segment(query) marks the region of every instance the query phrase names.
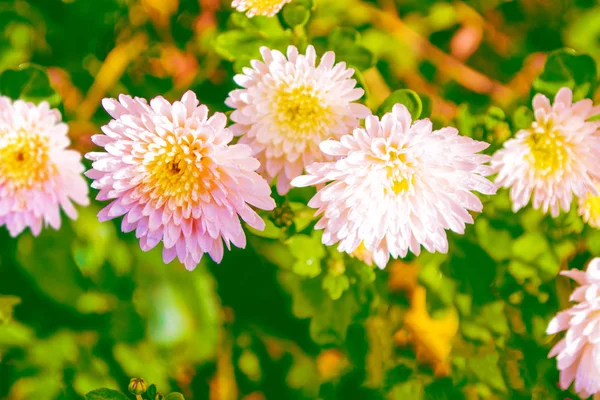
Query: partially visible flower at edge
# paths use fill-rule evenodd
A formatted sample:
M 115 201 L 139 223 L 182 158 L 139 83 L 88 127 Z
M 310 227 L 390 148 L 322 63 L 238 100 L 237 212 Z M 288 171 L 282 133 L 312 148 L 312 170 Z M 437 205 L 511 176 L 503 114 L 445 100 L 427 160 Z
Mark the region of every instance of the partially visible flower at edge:
M 584 197 L 579 199 L 579 213 L 583 218 L 584 221 L 594 228 L 600 229 L 600 195 L 596 195 L 592 193 L 590 193 Z M 599 192 L 600 190 L 600 183 L 596 183 L 596 186 Z
M 216 113 L 209 118 L 207 107 L 199 104 L 195 94 L 189 90 L 180 100 L 171 104 L 160 96 L 150 101 L 125 95 L 119 96 L 119 100 L 105 99 L 102 104 L 114 119 L 102 128 L 104 135 L 95 135 L 92 140 L 106 152 L 87 153 L 86 157 L 93 161 L 93 169 L 87 172 L 87 176 L 96 181 L 91 185 L 99 191 L 98 200 L 114 200 L 97 215 L 103 222 L 123 215 L 122 230 L 126 232 L 135 230 L 142 249 L 147 252 L 163 240 L 163 259 L 167 264 L 177 257 L 190 270 L 196 267 L 205 252 L 215 261 L 220 262 L 224 254 L 223 241 L 229 250 L 231 244 L 243 248 L 246 244 L 246 238 L 240 222 L 240 217 L 253 228 L 263 230 L 265 223 L 249 205 L 271 211 L 275 206 L 268 183 L 254 171 L 259 167 L 259 162 L 251 156 L 251 148 L 242 144 L 229 145 L 234 135 L 226 128 L 227 118 L 223 113 Z
M 236 9 L 241 12 L 246 12 L 247 17 L 252 17 L 257 15 L 262 16 L 274 16 L 282 9 L 284 5 L 291 2 L 293 0 L 233 0 L 232 7 Z
M 248 144 L 261 163 L 259 171 L 270 181 L 277 177 L 277 190 L 282 196 L 289 191 L 291 180 L 301 174 L 306 166 L 316 162 L 332 160 L 331 156 L 320 151 L 319 146 L 326 139 L 338 139 L 360 125 L 360 120 L 371 113 L 366 106 L 355 102 L 363 96 L 364 90 L 356 87 L 356 81 L 351 79 L 355 70 L 347 68 L 344 62 L 335 64 L 335 53 L 325 52 L 318 65 L 314 46 L 308 46 L 305 54 L 299 54 L 297 47 L 288 46 L 287 57 L 280 52 L 263 47 L 261 51 L 264 62 L 252 60 L 252 68 L 244 68 L 244 74 L 236 75 L 234 79 L 243 89 L 233 90 L 226 101 L 227 106 L 235 109 L 230 117 L 236 124 L 231 127 L 236 135 L 243 135 L 239 142 Z
M 306 168 L 308 174 L 292 180 L 292 186 L 302 187 L 329 183 L 309 201 L 309 206 L 317 209 L 316 215 L 322 215 L 314 229 L 324 229 L 323 243 L 327 245 L 338 243 L 338 250 L 352 254 L 361 246 L 373 254 L 373 259 L 378 268 L 384 268 L 390 257 L 404 257 L 409 250 L 418 256 L 422 246 L 429 251 L 448 252 L 448 243 L 445 230 L 449 229 L 460 234 L 464 233 L 466 223 L 474 223 L 469 211 L 482 212 L 482 202 L 472 191 L 494 195 L 496 186 L 485 177 L 492 171 L 486 164 L 491 157 L 477 153 L 490 145 L 459 135 L 455 128 L 447 127 L 433 132 L 431 120 L 426 119 L 413 122 L 405 106 L 398 104 L 380 120 L 373 115 L 366 118 L 366 128 L 356 128 L 351 135 L 345 135 L 339 140 L 326 140 L 321 145 L 322 152 L 339 160 L 312 164 Z
M 533 100 L 535 119 L 530 128 L 521 130 L 517 133 L 516 137 L 505 142 L 504 147 L 493 156 L 491 167 L 498 173 L 496 180 L 497 185 L 509 189 L 515 212 L 527 205 L 533 196 L 533 207 L 553 216 L 558 216 L 561 208 L 565 211 L 569 210 L 574 195 L 581 198 L 591 194 L 600 195 L 594 183 L 594 179 L 600 179 L 600 135 L 598 131 L 600 122 L 586 120 L 600 113 L 600 107 L 595 107 L 589 98 L 572 103 L 573 92 L 566 87 L 559 90 L 552 105 L 547 97 L 538 93 Z
M 6 97 L 0 96 L 0 226 L 6 225 L 11 236 L 15 237 L 28 227 L 35 237 L 41 232 L 43 226 L 49 225 L 55 229 L 59 229 L 61 224 L 60 210 L 63 209 L 69 218 L 74 219 L 78 216 L 73 203 L 85 206 L 89 204 L 87 183 L 82 175 L 84 170 L 81 154 L 69 148 L 68 126 L 62 122 L 60 111 L 51 108 L 47 102 L 42 102 L 38 105 L 20 100 L 13 101 Z
M 557 357 L 557 366 L 560 371 L 560 387 L 564 390 L 568 389 L 572 382 L 575 382 L 574 389 L 581 397 L 585 399 L 593 395 L 595 400 L 600 399 L 600 366 L 598 362 L 600 355 L 600 258 L 595 258 L 589 264 L 586 271 L 574 269 L 561 272 L 561 274 L 575 280 L 580 286 L 575 289 L 569 300 L 578 303 L 568 309 L 560 312 L 551 320 L 547 329 L 547 335 L 555 334 L 566 330 L 565 336 L 552 349 L 548 357 Z

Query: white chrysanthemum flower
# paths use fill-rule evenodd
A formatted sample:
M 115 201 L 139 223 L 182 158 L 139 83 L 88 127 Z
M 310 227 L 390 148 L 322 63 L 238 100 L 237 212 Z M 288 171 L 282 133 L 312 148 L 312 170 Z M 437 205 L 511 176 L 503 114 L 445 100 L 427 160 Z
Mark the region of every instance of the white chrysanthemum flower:
M 590 263 L 586 271 L 576 270 L 564 271 L 560 274 L 573 278 L 580 286 L 571 295 L 570 300 L 578 303 L 569 309 L 560 312 L 550 322 L 546 334 L 554 334 L 562 331 L 566 331 L 565 337 L 558 342 L 550 352 L 549 357 L 557 357 L 557 365 L 560 372 L 560 387 L 566 391 L 574 380 L 575 382 L 574 390 L 584 399 L 594 394 L 594 399 L 600 399 L 600 337 L 600 258 L 595 258 Z
M 69 148 L 68 126 L 61 121 L 60 111 L 51 108 L 47 102 L 42 102 L 38 105 L 20 100 L 14 101 L 6 97 L 0 96 L 0 226 L 6 225 L 11 236 L 17 236 L 28 227 L 34 236 L 38 235 L 46 224 L 57 230 L 61 224 L 61 208 L 72 220 L 78 216 L 73 203 L 84 205 L 89 204 L 87 183 L 82 175 L 84 167 L 81 161 L 81 154 Z
M 230 116 L 236 124 L 231 127 L 237 135 L 244 135 L 239 142 L 250 145 L 261 164 L 261 171 L 270 181 L 277 176 L 277 189 L 280 194 L 288 193 L 292 179 L 302 174 L 304 167 L 314 162 L 326 161 L 333 159 L 319 150 L 320 142 L 330 138 L 338 139 L 359 125 L 359 120 L 370 114 L 369 108 L 354 102 L 364 94 L 363 90 L 355 87 L 357 82 L 352 78 L 354 70 L 346 68 L 345 62 L 335 64 L 334 52 L 327 52 L 322 58 L 320 64 L 316 65 L 316 54 L 313 46 L 308 46 L 306 55 L 299 55 L 296 47 L 290 45 L 287 52 L 287 57 L 277 50 L 261 49 L 264 62 L 252 61 L 253 68 L 245 68 L 243 75 L 237 75 L 234 79 L 243 88 L 231 92 L 225 104 L 236 109 Z
M 549 210 L 552 216 L 557 216 L 561 208 L 568 212 L 574 195 L 584 197 L 590 192 L 600 195 L 593 182 L 593 177 L 600 178 L 600 136 L 598 132 L 599 122 L 586 121 L 591 117 L 600 113 L 600 108 L 594 107 L 592 101 L 587 98 L 572 104 L 572 90 L 563 87 L 557 94 L 553 106 L 545 95 L 538 94 L 534 97 L 533 104 L 535 115 L 535 121 L 529 129 L 520 130 L 514 138 L 507 141 L 502 149 L 495 154 L 492 161 L 492 167 L 498 174 L 496 181 L 498 186 L 509 188 L 515 212 L 527 205 L 533 195 L 533 207 L 537 209 L 541 208 L 546 214 Z
M 284 5 L 291 2 L 293 0 L 233 0 L 232 5 L 236 9 L 241 12 L 246 12 L 247 17 L 252 17 L 256 15 L 269 16 L 274 16 L 282 9 Z
M 580 198 L 579 203 L 579 214 L 583 217 L 584 221 L 592 227 L 600 229 L 600 196 L 596 195 L 590 192 L 586 197 Z M 596 184 L 597 189 L 600 191 L 600 184 Z
M 386 114 L 381 120 L 374 116 L 366 117 L 366 129 L 358 128 L 350 135 L 343 136 L 339 141 L 327 140 L 321 144 L 321 150 L 332 157 L 338 157 L 337 161 L 317 163 L 307 167 L 308 175 L 295 178 L 291 184 L 301 187 L 331 182 L 317 193 L 309 203 L 311 207 L 318 208 L 317 215 L 323 215 L 315 228 L 324 229 L 323 244 L 330 245 L 340 242 L 337 249 L 351 254 L 362 247 L 373 254 L 373 259 L 380 268 L 384 268 L 390 257 L 405 257 L 409 249 L 418 256 L 421 244 L 428 251 L 448 252 L 446 229 L 462 234 L 466 223 L 474 223 L 469 211 L 482 211 L 482 203 L 472 191 L 494 195 L 496 186 L 485 177 L 492 169 L 484 165 L 491 157 L 477 153 L 490 145 L 461 136 L 455 128 L 447 127 L 433 132 L 430 119 L 419 120 L 412 124 L 409 112 L 403 105 L 396 105 L 391 113 Z
M 103 221 L 123 216 L 122 227 L 123 232 L 135 231 L 143 250 L 148 251 L 163 241 L 163 259 L 167 264 L 177 257 L 190 270 L 195 268 L 206 252 L 218 263 L 222 260 L 225 246 L 245 247 L 247 241 L 239 218 L 255 229 L 264 230 L 265 223 L 250 206 L 271 211 L 275 206 L 268 183 L 255 172 L 259 165 L 248 146 L 238 144 L 230 145 L 233 135 L 226 127 L 227 119 L 221 112 L 210 116 L 208 108 L 200 104 L 195 94 L 188 90 L 180 100 L 172 104 L 160 96 L 148 101 L 120 94 L 119 99 L 104 99 L 103 106 L 114 119 L 102 128 L 104 135 L 95 135 L 92 139 L 98 145 L 104 147 L 104 152 L 87 153 L 86 157 L 94 162 L 87 176 L 94 180 L 93 187 L 99 189 L 98 200 L 112 200 L 97 216 Z

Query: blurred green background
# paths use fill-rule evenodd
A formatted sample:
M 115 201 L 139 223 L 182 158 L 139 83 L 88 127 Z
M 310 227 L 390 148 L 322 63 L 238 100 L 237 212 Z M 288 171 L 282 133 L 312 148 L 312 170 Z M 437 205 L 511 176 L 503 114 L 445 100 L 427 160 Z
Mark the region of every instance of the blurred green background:
M 263 215 L 267 222 L 266 232 L 250 232 L 248 249 L 228 252 L 220 266 L 207 259 L 192 273 L 176 262 L 165 267 L 158 249 L 143 254 L 133 234 L 121 234 L 118 221 L 99 224 L 95 216 L 103 204 L 82 208 L 76 222 L 64 217 L 61 231 L 46 230 L 36 239 L 28 232 L 13 239 L 0 227 L 0 399 L 79 399 L 92 389 L 107 387 L 126 392 L 130 377 L 141 377 L 164 393 L 179 391 L 189 399 L 554 399 L 570 397 L 559 389 L 555 362 L 546 356 L 555 339 L 544 335 L 549 318 L 567 305 L 571 282 L 556 276 L 561 269 L 582 267 L 591 257 L 600 255 L 600 232 L 584 225 L 575 210 L 552 220 L 529 208 L 513 215 L 506 191 L 484 199 L 485 208 L 464 236 L 450 235 L 450 253 L 406 258 L 380 271 L 322 245 L 307 204 L 311 190 L 296 190 L 278 200 L 278 209 Z M 365 103 L 374 110 L 396 89 L 412 89 L 421 96 L 424 117 L 430 115 L 437 126 L 455 124 L 463 134 L 492 143 L 491 153 L 531 118 L 528 107 L 534 90 L 552 94 L 562 85 L 576 89 L 577 96 L 597 98 L 595 61 L 600 58 L 600 6 L 593 0 L 443 1 L 421 0 L 294 0 L 277 17 L 248 19 L 223 0 L 0 0 L 0 94 L 32 101 L 48 100 L 63 112 L 74 147 L 82 153 L 94 150 L 90 139 L 109 118 L 99 105 L 102 98 L 127 93 L 146 98 L 162 95 L 173 101 L 190 88 L 213 111 L 228 111 L 223 101 L 234 87 L 233 75 L 259 54 L 257 48 L 315 45 L 320 53 L 328 49 L 357 69 L 357 79 L 367 92 Z M 548 53 L 567 47 L 588 55 L 573 70 L 549 71 Z M 563 51 L 552 53 L 553 61 L 578 57 Z

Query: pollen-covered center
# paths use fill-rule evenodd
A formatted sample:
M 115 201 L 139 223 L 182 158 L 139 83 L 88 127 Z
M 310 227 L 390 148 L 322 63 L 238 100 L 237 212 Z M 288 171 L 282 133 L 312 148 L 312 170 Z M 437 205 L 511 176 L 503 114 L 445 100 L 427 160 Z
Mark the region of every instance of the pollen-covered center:
M 398 149 L 394 148 L 390 148 L 387 153 L 389 158 L 388 158 L 385 169 L 387 181 L 388 185 L 385 190 L 386 193 L 391 193 L 398 195 L 408 191 L 414 183 L 414 178 L 415 170 L 414 165 L 405 149 L 403 148 Z
M 585 211 L 585 213 L 588 218 L 588 223 L 595 227 L 600 228 L 600 196 L 588 195 L 586 199 L 583 202 L 582 207 Z
M 0 182 L 6 182 L 13 190 L 28 189 L 40 185 L 56 172 L 54 167 L 50 162 L 48 138 L 35 134 L 28 134 L 24 131 L 20 131 L 13 135 L 6 135 L 0 143 Z
M 317 132 L 322 125 L 326 122 L 330 114 L 329 109 L 317 92 L 313 87 L 305 85 L 293 86 L 282 84 L 275 95 L 274 102 L 275 107 L 274 111 L 276 120 L 282 128 L 282 133 L 293 138 L 304 138 Z
M 536 175 L 544 177 L 553 175 L 564 171 L 566 166 L 569 161 L 569 154 L 564 137 L 559 130 L 553 129 L 551 121 L 544 126 L 535 123 L 529 135 L 526 140 L 530 148 L 530 152 L 528 156 L 528 161 L 535 171 Z
M 256 14 L 261 15 L 267 15 L 275 13 L 280 10 L 282 6 L 285 1 L 283 0 L 246 0 L 247 8 L 252 11 Z
M 211 167 L 213 163 L 210 152 L 210 147 L 203 145 L 203 141 L 191 133 L 179 135 L 170 133 L 159 142 L 150 145 L 143 161 L 148 174 L 144 182 L 144 187 L 150 198 L 159 202 L 170 201 L 172 206 L 186 206 L 197 201 L 201 198 L 205 197 L 214 185 L 214 173 Z

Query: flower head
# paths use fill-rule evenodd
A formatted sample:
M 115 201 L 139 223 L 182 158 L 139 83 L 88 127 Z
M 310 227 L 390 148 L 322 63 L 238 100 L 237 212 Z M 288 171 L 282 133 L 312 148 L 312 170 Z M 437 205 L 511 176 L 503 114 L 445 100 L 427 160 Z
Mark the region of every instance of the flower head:
M 60 112 L 51 108 L 47 102 L 43 102 L 38 105 L 20 100 L 13 102 L 8 97 L 0 97 L 0 226 L 6 225 L 11 235 L 16 236 L 28 227 L 36 237 L 44 225 L 49 225 L 55 229 L 59 229 L 61 222 L 60 211 L 61 207 L 69 217 L 74 219 L 78 216 L 72 202 L 82 205 L 88 205 L 88 189 L 86 181 L 81 174 L 84 170 L 79 152 L 69 149 L 68 126 L 62 122 Z
M 271 210 L 275 206 L 268 183 L 255 172 L 260 163 L 251 156 L 251 149 L 244 145 L 228 145 L 234 135 L 226 127 L 227 120 L 224 114 L 216 113 L 209 119 L 207 107 L 199 103 L 194 93 L 186 92 L 180 101 L 171 104 L 161 97 L 154 98 L 149 104 L 143 99 L 120 95 L 119 100 L 105 99 L 102 104 L 114 119 L 102 128 L 105 134 L 93 136 L 94 143 L 105 148 L 105 152 L 89 153 L 86 157 L 94 161 L 93 168 L 86 174 L 95 181 L 92 186 L 100 190 L 97 200 L 115 200 L 99 213 L 99 220 L 104 221 L 124 215 L 121 229 L 126 232 L 135 230 L 143 251 L 149 250 L 163 240 L 163 259 L 167 264 L 176 257 L 189 269 L 194 269 L 206 252 L 218 263 L 223 255 L 223 240 L 229 249 L 231 243 L 238 247 L 245 247 L 246 240 L 239 217 L 256 229 L 264 229 L 264 222 L 248 205 Z
M 489 156 L 476 154 L 490 145 L 459 135 L 456 129 L 448 127 L 432 132 L 432 123 L 427 119 L 412 122 L 408 110 L 403 105 L 396 105 L 391 113 L 386 114 L 381 120 L 374 116 L 366 117 L 366 129 L 358 128 L 350 135 L 343 136 L 339 141 L 327 140 L 321 144 L 321 150 L 332 157 L 339 157 L 337 161 L 317 163 L 307 167 L 307 175 L 293 179 L 293 186 L 306 186 L 331 182 L 317 193 L 309 203 L 322 217 L 315 228 L 324 229 L 323 242 L 327 245 L 338 243 L 338 250 L 353 253 L 362 247 L 373 254 L 373 259 L 380 268 L 385 268 L 390 256 L 403 258 L 409 251 L 419 255 L 421 245 L 429 251 L 447 252 L 448 246 L 445 229 L 464 234 L 466 224 L 474 221 L 468 210 L 480 212 L 483 204 L 471 191 L 491 194 L 495 193 L 495 185 L 484 177 L 492 171 L 483 164 L 489 161 Z
M 275 15 L 282 9 L 284 5 L 292 1 L 293 0 L 233 0 L 232 5 L 236 9 L 241 12 L 246 12 L 248 17 L 252 17 L 256 15 L 267 16 L 271 17 Z
M 143 379 L 139 378 L 132 378 L 130 381 L 128 388 L 129 392 L 134 395 L 140 395 L 144 393 L 148 390 L 148 385 Z
M 579 199 L 579 214 L 583 217 L 584 221 L 592 227 L 600 229 L 600 196 L 594 194 L 590 192 L 584 197 Z M 596 187 L 600 192 L 600 184 L 596 183 Z
M 245 89 L 233 90 L 225 104 L 236 109 L 230 117 L 236 123 L 232 128 L 237 135 L 245 135 L 239 140 L 251 146 L 254 153 L 261 162 L 261 171 L 270 181 L 277 176 L 277 191 L 284 195 L 290 188 L 290 181 L 301 174 L 305 166 L 315 162 L 333 159 L 319 150 L 320 143 L 328 138 L 338 139 L 359 125 L 359 119 L 371 114 L 367 107 L 354 102 L 362 96 L 364 91 L 355 87 L 356 81 L 351 79 L 354 69 L 347 69 L 345 63 L 334 64 L 335 56 L 333 52 L 328 52 L 322 57 L 320 64 L 316 66 L 316 54 L 313 46 L 308 46 L 306 55 L 299 55 L 296 47 L 290 45 L 287 52 L 287 57 L 277 50 L 261 49 L 264 62 L 252 61 L 253 68 L 244 68 L 244 74 L 235 76 L 236 82 Z
M 557 365 L 560 372 L 560 387 L 565 390 L 575 381 L 575 391 L 584 399 L 595 394 L 600 395 L 600 365 L 598 361 L 600 354 L 600 258 L 595 258 L 590 262 L 586 271 L 574 269 L 560 273 L 575 280 L 579 285 L 571 295 L 570 300 L 579 303 L 568 309 L 560 312 L 550 322 L 546 334 L 554 334 L 562 331 L 566 331 L 565 337 L 558 342 L 550 352 L 549 357 L 557 357 Z
M 558 91 L 552 106 L 547 97 L 541 94 L 535 96 L 533 102 L 535 119 L 530 128 L 519 131 L 515 138 L 508 140 L 502 149 L 495 154 L 492 161 L 492 166 L 497 173 L 496 184 L 509 189 L 515 212 L 527 205 L 533 195 L 533 205 L 536 210 L 540 208 L 546 213 L 550 210 L 551 216 L 557 216 L 561 208 L 568 212 L 574 195 L 584 197 L 590 192 L 600 195 L 593 183 L 593 177 L 600 177 L 600 135 L 598 131 L 599 123 L 586 121 L 591 117 L 600 113 L 600 109 L 593 106 L 592 100 L 585 99 L 572 104 L 572 91 L 566 87 Z

